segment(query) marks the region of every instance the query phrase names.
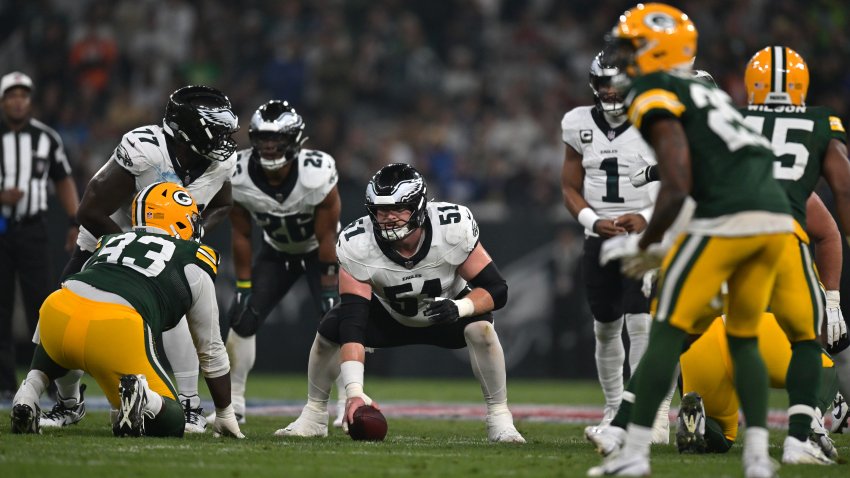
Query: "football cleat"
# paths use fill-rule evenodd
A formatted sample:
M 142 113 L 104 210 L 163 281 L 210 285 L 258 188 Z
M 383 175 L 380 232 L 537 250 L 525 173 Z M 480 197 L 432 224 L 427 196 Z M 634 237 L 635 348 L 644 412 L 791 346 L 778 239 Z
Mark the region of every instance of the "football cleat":
M 832 460 L 836 460 L 838 457 L 838 453 L 834 443 L 827 430 L 825 429 L 821 412 L 819 408 L 815 408 L 815 417 L 812 418 L 810 435 L 809 439 L 819 446 L 825 455 Z
M 511 412 L 508 411 L 494 415 L 487 414 L 486 421 L 488 432 L 488 438 L 490 442 L 497 443 L 526 443 L 524 437 L 518 432 L 513 423 L 513 418 Z
M 803 464 L 832 465 L 836 463 L 825 455 L 819 446 L 810 440 L 801 441 L 789 435 L 785 440 L 783 447 L 782 464 Z
M 649 457 L 642 455 L 631 455 L 622 452 L 613 454 L 609 457 L 600 465 L 589 469 L 586 476 L 600 476 L 649 476 L 651 473 Z
M 334 428 L 342 428 L 343 424 L 343 420 L 345 412 L 346 399 L 337 400 L 336 410 L 336 414 L 334 420 L 332 424 Z
M 86 407 L 84 395 L 86 388 L 86 384 L 81 384 L 79 388 L 80 397 L 76 405 L 68 407 L 63 403 L 64 399 L 57 393 L 57 402 L 50 411 L 43 413 L 40 418 L 40 427 L 49 428 L 57 428 L 75 424 L 81 421 L 86 414 Z
M 626 432 L 623 428 L 609 425 L 605 427 L 590 426 L 585 428 L 585 438 L 592 443 L 599 454 L 606 457 L 610 455 L 614 452 L 620 450 L 625 442 Z
M 744 474 L 746 478 L 776 478 L 780 466 L 778 462 L 768 456 L 755 457 L 751 457 L 744 453 Z
M 13 406 L 11 414 L 11 430 L 13 434 L 41 434 L 39 419 L 41 412 L 37 404 L 32 406 L 22 403 L 20 403 Z
M 190 399 L 187 398 L 181 402 L 184 410 L 185 422 L 185 426 L 184 431 L 187 433 L 205 433 L 207 426 L 207 419 L 203 414 L 203 407 L 192 408 Z
M 120 402 L 117 419 L 113 424 L 113 434 L 118 437 L 130 436 L 135 437 L 140 437 L 145 435 L 144 411 L 147 400 L 147 396 L 145 390 L 145 386 L 139 376 L 135 375 L 123 375 L 119 381 L 119 396 Z
M 274 436 L 316 437 L 326 437 L 328 434 L 328 424 L 329 415 L 326 410 L 321 411 L 317 411 L 309 405 L 306 405 L 297 419 L 286 427 L 278 430 L 274 433 Z
M 677 423 L 676 442 L 679 453 L 688 454 L 699 454 L 706 453 L 707 449 L 707 445 L 705 439 L 705 421 L 706 417 L 702 400 L 699 394 L 695 392 L 689 392 L 682 397 Z
M 839 392 L 834 399 L 832 406 L 832 423 L 830 427 L 830 433 L 837 434 L 843 433 L 848 427 L 848 418 L 850 418 L 850 407 L 842 395 Z

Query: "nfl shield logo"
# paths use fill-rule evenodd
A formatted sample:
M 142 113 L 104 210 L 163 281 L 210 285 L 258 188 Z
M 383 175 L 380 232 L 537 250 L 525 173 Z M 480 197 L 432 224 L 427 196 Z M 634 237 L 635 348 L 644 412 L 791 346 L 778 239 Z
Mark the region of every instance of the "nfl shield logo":
M 615 130 L 609 130 L 607 134 L 607 137 L 609 141 L 611 141 L 615 139 L 616 135 L 614 131 Z

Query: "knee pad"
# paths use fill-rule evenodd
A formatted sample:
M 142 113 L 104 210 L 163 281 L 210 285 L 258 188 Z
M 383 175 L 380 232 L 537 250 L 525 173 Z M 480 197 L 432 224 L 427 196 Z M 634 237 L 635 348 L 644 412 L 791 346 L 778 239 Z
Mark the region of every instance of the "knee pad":
M 235 333 L 242 337 L 248 337 L 255 335 L 262 323 L 262 319 L 253 307 L 247 307 L 231 317 L 231 327 Z
M 498 337 L 492 323 L 485 321 L 477 321 L 469 324 L 465 327 L 463 333 L 467 344 L 482 345 L 488 345 L 495 342 L 498 342 Z

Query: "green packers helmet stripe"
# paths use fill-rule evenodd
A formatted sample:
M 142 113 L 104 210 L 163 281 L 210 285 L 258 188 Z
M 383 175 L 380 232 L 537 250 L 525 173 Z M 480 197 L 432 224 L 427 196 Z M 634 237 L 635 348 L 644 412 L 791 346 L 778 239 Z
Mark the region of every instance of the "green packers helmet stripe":
M 771 92 L 786 92 L 787 72 L 787 64 L 785 47 L 781 46 L 773 46 L 771 54 L 771 65 L 773 74 L 771 78 Z
M 692 269 L 709 242 L 710 238 L 704 236 L 688 235 L 677 250 L 663 279 L 663 283 L 658 293 L 659 299 L 656 317 L 658 321 L 667 321 L 674 311 L 679 294 L 689 276 Z

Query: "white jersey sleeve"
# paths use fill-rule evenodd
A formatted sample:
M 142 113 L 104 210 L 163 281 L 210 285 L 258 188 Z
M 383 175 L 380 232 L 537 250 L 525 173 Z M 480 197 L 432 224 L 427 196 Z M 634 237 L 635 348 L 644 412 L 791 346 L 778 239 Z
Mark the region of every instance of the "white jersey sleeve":
M 376 242 L 374 236 L 371 222 L 369 217 L 362 217 L 345 227 L 340 233 L 337 244 L 336 251 L 340 267 L 360 282 L 370 282 L 371 277 L 370 269 L 380 265 L 383 254 Z
M 328 154 L 319 150 L 303 149 L 299 157 L 299 182 L 307 192 L 304 195 L 304 201 L 314 206 L 320 204 L 327 196 L 336 185 L 338 181 L 338 175 L 334 158 Z
M 655 183 L 642 188 L 636 188 L 631 184 L 630 177 L 632 172 L 647 165 L 656 164 L 654 153 L 650 146 L 645 142 L 638 131 L 627 122 L 613 127 L 609 125 L 602 114 L 593 106 L 584 106 L 573 109 L 565 115 L 562 121 L 562 137 L 565 143 L 574 148 L 582 157 L 582 164 L 584 171 L 583 196 L 591 208 L 603 219 L 612 219 L 624 214 L 639 213 L 648 217 L 653 206 L 658 187 Z M 594 235 L 590 230 L 585 234 Z
M 440 238 L 445 244 L 445 261 L 452 265 L 458 266 L 465 262 L 479 241 L 479 228 L 471 212 L 467 207 L 456 204 L 435 202 L 430 205 L 430 210 L 437 213 L 430 216 L 434 229 L 440 228 L 440 234 L 435 234 L 435 239 Z
M 194 264 L 189 264 L 184 267 L 185 276 L 192 294 L 192 304 L 186 315 L 189 328 L 199 358 L 201 371 L 205 377 L 214 378 L 221 376 L 229 372 L 230 368 L 228 356 L 220 334 L 218 317 L 219 313 L 213 281 L 209 274 Z

